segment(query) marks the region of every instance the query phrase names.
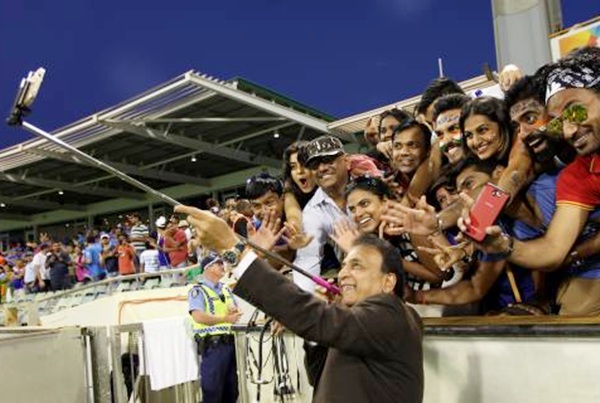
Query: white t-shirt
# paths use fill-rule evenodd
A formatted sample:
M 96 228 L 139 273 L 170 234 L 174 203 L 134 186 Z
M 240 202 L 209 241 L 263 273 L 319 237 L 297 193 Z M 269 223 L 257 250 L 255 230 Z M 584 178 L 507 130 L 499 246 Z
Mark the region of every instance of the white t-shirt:
M 148 249 L 143 251 L 140 255 L 139 260 L 140 258 L 140 263 L 144 268 L 144 272 L 149 273 L 158 272 L 160 268 L 159 254 L 158 250 L 154 249 Z
M 33 261 L 30 262 L 25 265 L 25 269 L 24 282 L 26 283 L 30 283 L 36 280 L 36 274 L 35 269 L 33 263 Z
M 45 266 L 47 257 L 46 252 L 44 252 L 40 251 L 34 255 L 32 262 L 34 267 L 38 270 L 40 271 L 42 279 L 47 280 L 51 279 L 50 278 L 49 274 L 49 270 L 47 270 Z

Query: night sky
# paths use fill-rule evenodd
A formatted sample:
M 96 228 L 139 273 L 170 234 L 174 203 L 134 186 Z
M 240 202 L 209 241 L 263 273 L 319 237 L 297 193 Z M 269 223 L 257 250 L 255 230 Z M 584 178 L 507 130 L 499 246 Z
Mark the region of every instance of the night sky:
M 115 0 L 67 2 L 1 0 L 0 8 L 0 112 L 8 114 L 20 78 L 30 70 L 43 66 L 47 69 L 46 79 L 29 121 L 47 130 L 52 130 L 111 106 L 191 69 L 223 79 L 241 76 L 340 118 L 418 94 L 437 73 L 437 57 L 443 57 L 446 76 L 462 80 L 481 74 L 484 62 L 496 66 L 490 0 L 400 0 L 292 1 L 288 0 L 202 1 Z M 563 21 L 567 27 L 600 14 L 600 2 L 563 0 Z M 0 148 L 32 138 L 25 132 L 4 127 L 0 132 Z

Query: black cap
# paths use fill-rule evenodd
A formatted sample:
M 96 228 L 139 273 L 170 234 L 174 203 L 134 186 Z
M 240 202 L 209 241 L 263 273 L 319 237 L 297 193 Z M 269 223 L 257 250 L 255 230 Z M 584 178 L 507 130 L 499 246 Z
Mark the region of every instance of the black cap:
M 306 151 L 306 164 L 308 165 L 310 161 L 316 158 L 323 157 L 338 155 L 345 153 L 345 151 L 342 142 L 338 138 L 331 136 L 322 136 L 317 138 L 310 141 L 306 146 L 305 153 Z
M 209 254 L 202 259 L 201 264 L 202 269 L 205 270 L 210 266 L 215 263 L 219 262 L 223 262 L 223 259 L 218 254 L 214 252 L 210 252 Z

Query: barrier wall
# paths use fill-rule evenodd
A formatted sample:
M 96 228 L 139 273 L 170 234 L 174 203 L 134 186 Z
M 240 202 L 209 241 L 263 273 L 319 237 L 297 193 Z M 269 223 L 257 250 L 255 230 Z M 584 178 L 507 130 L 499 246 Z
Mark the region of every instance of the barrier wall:
M 86 359 L 83 337 L 80 329 L 75 328 L 65 329 L 0 329 L 0 400 L 4 402 L 19 403 L 78 403 L 87 402 Z

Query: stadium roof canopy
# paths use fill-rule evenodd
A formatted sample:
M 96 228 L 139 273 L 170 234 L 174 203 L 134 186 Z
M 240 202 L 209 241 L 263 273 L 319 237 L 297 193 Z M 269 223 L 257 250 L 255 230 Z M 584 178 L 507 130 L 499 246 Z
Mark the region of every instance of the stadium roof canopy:
M 127 101 L 54 131 L 53 135 L 151 186 L 177 198 L 197 196 L 241 185 L 249 175 L 261 171 L 280 172 L 282 151 L 292 142 L 299 139 L 310 139 L 328 132 L 327 124 L 334 118 L 241 78 L 222 81 L 191 71 Z M 97 168 L 92 167 L 45 139 L 34 139 L 0 151 L 0 232 L 142 207 L 158 201 L 117 178 Z M 342 139 L 354 142 L 354 136 L 341 134 Z

